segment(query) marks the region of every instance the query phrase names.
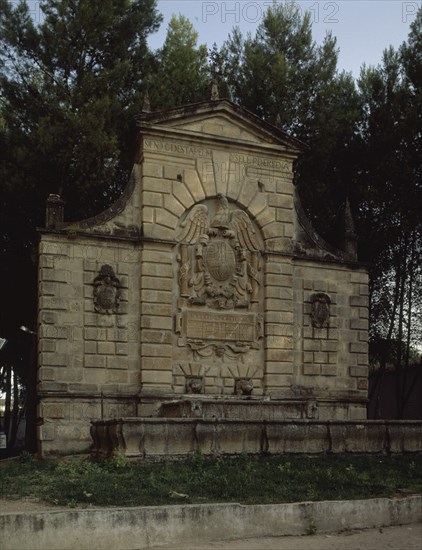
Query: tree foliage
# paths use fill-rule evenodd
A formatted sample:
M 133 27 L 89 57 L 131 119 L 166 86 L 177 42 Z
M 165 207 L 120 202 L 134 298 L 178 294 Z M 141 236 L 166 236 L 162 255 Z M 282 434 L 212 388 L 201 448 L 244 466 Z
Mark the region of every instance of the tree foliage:
M 277 122 L 282 128 L 308 145 L 296 167 L 296 182 L 306 209 L 323 235 L 335 242 L 338 231 L 339 212 L 351 187 L 348 150 L 353 136 L 353 129 L 359 114 L 357 93 L 351 75 L 337 71 L 338 52 L 335 38 L 328 32 L 322 45 L 317 45 L 312 36 L 311 17 L 309 11 L 302 15 L 296 4 L 276 4 L 268 9 L 254 36 L 243 37 L 239 29 L 235 29 L 218 54 L 213 53 L 216 71 L 228 86 L 234 101 L 272 123 Z M 324 203 L 318 200 L 324 194 Z
M 49 193 L 60 193 L 66 201 L 68 216 L 80 218 L 99 211 L 113 199 L 125 183 L 131 167 L 133 154 L 129 146 L 133 132 L 133 114 L 139 110 L 144 83 L 152 58 L 146 43 L 148 34 L 157 29 L 160 19 L 155 9 L 155 0 L 108 0 L 98 3 L 87 0 L 50 0 L 40 3 L 44 18 L 38 26 L 33 23 L 26 2 L 20 2 L 15 8 L 10 2 L 0 0 L 2 16 L 0 22 L 0 62 L 1 110 L 0 141 L 2 148 L 1 178 L 4 183 L 1 199 L 2 213 L 1 223 L 3 248 L 13 254 L 18 246 L 22 253 L 34 240 L 34 228 L 43 222 L 45 200 Z
M 99 210 L 111 199 L 126 181 L 132 158 L 127 146 L 134 110 L 139 108 L 143 83 L 151 62 L 146 40 L 149 33 L 157 29 L 160 20 L 155 10 L 155 0 L 106 0 L 100 3 L 87 0 L 50 0 L 40 3 L 45 18 L 38 26 L 33 23 L 25 3 L 21 1 L 15 9 L 9 2 L 1 0 L 3 16 L 1 20 L 1 66 L 2 114 L 4 121 L 2 140 L 6 150 L 7 162 L 5 169 L 9 188 L 32 194 L 36 197 L 38 207 L 50 192 L 59 192 L 68 203 L 67 208 L 71 215 L 81 217 Z M 30 223 L 39 222 L 39 217 L 32 214 Z
M 364 239 L 361 254 L 363 259 L 369 262 L 371 299 L 370 318 L 371 348 L 375 351 L 374 357 L 384 369 L 387 362 L 393 363 L 398 370 L 408 368 L 415 350 L 422 340 L 422 221 L 421 217 L 422 187 L 422 8 L 412 24 L 408 40 L 397 51 L 390 47 L 384 51 L 382 62 L 378 67 L 363 67 L 359 81 L 359 87 L 362 100 L 362 113 L 359 137 L 360 164 L 357 176 L 357 185 L 359 192 L 359 230 Z M 404 404 L 405 371 L 402 379 L 398 378 L 397 399 L 399 417 Z
M 180 14 L 177 18 L 174 14 L 168 26 L 166 38 L 163 46 L 157 53 L 157 70 L 150 76 L 149 93 L 153 109 L 158 110 L 175 107 L 186 104 L 208 99 L 210 95 L 210 83 L 207 50 L 205 45 L 197 46 L 198 34 L 188 19 Z
M 0 207 L 0 272 L 2 289 L 15 289 L 3 297 L 0 334 L 10 340 L 2 358 L 10 371 L 10 353 L 15 349 L 13 369 L 27 382 L 30 357 L 30 338 L 22 352 L 17 344 L 20 324 L 25 324 L 35 328 L 36 283 L 36 227 L 44 225 L 45 200 L 50 193 L 60 193 L 65 200 L 68 219 L 85 217 L 100 211 L 114 199 L 125 184 L 133 161 L 133 115 L 140 110 L 146 76 L 150 71 L 153 57 L 147 46 L 147 36 L 157 29 L 160 21 L 155 0 L 105 0 L 98 2 L 87 0 L 46 0 L 39 5 L 44 16 L 39 24 L 34 24 L 27 3 L 0 0 L 0 141 L 1 154 L 0 175 L 1 186 Z

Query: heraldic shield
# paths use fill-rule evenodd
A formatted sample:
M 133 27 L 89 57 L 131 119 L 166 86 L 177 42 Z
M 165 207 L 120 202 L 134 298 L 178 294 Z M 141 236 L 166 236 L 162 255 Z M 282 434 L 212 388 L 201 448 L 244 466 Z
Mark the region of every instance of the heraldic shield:
M 257 341 L 262 335 L 262 318 L 259 311 L 260 291 L 260 244 L 251 220 L 247 213 L 238 208 L 230 209 L 227 198 L 220 194 L 207 204 L 198 204 L 189 211 L 179 227 L 177 237 L 179 249 L 178 259 L 179 263 L 178 282 L 181 309 L 180 324 L 180 332 L 184 337 L 185 344 L 197 349 L 217 344 L 220 350 L 226 345 L 237 352 L 243 352 L 252 347 L 256 347 Z

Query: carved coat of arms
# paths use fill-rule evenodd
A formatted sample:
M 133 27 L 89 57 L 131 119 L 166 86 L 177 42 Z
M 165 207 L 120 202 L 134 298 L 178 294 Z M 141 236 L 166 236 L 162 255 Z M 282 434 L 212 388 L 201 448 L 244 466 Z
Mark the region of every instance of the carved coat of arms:
M 120 281 L 115 275 L 113 268 L 109 265 L 103 265 L 98 276 L 94 280 L 94 302 L 95 310 L 100 313 L 107 314 L 116 313 L 119 304 L 121 291 L 120 290 Z
M 258 271 L 259 247 L 251 221 L 245 211 L 237 210 L 230 211 L 226 197 L 218 195 L 219 204 L 214 215 L 210 218 L 208 206 L 202 204 L 195 206 L 181 225 L 181 231 L 179 237 L 180 245 L 180 260 L 179 283 L 181 295 L 187 297 L 190 304 L 205 305 L 214 309 L 247 308 L 251 302 L 258 301 L 259 283 Z M 193 254 L 188 254 L 193 245 Z
M 329 326 L 330 311 L 330 307 L 331 299 L 327 294 L 323 293 L 316 293 L 311 296 L 311 323 L 314 328 L 323 328 Z
M 259 245 L 252 222 L 247 213 L 239 209 L 230 210 L 227 198 L 219 193 L 214 205 L 199 204 L 194 207 L 180 225 L 178 237 L 179 245 L 179 266 L 178 280 L 180 297 L 185 305 L 180 323 L 188 345 L 195 349 L 203 348 L 209 346 L 209 340 L 213 341 L 216 352 L 228 347 L 237 353 L 248 349 L 260 337 L 262 328 L 262 319 L 257 315 L 260 289 L 259 266 L 260 258 Z

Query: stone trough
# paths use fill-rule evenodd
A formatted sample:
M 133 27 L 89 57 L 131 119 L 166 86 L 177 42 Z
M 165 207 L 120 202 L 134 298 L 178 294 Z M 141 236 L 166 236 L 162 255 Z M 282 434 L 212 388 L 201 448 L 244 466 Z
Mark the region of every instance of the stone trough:
M 257 455 L 274 455 L 284 453 L 301 453 L 305 454 L 338 453 L 398 454 L 405 453 L 422 452 L 422 421 L 326 421 L 304 420 L 291 421 L 287 420 L 243 420 L 208 418 L 122 418 L 111 420 L 95 421 L 91 423 L 92 449 L 92 457 L 96 459 L 109 457 L 122 452 L 128 459 L 149 460 L 156 461 L 191 457 L 196 452 L 200 452 L 205 456 L 235 456 L 240 454 Z

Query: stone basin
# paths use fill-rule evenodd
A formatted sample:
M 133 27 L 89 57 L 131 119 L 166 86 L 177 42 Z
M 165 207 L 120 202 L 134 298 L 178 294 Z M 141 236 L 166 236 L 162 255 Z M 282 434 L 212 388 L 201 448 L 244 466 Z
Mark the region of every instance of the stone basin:
M 276 455 L 286 453 L 320 454 L 325 453 L 366 453 L 383 455 L 387 454 L 416 453 L 422 452 L 422 421 L 365 421 L 267 420 L 245 420 L 178 418 L 123 418 L 119 419 L 95 421 L 91 423 L 92 449 L 92 457 L 98 459 L 122 453 L 129 459 L 158 461 L 192 457 L 196 452 L 200 452 L 205 456 L 235 456 L 241 454 L 256 455 Z

